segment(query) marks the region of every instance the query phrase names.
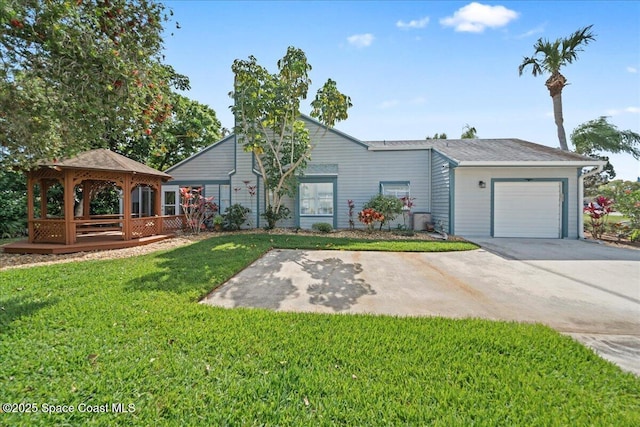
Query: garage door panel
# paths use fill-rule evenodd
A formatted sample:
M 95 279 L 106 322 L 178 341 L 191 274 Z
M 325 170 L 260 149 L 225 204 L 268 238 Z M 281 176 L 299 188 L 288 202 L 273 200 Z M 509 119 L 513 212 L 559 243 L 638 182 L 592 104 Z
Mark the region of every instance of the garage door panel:
M 561 238 L 561 182 L 532 182 L 496 182 L 494 186 L 494 237 L 522 237 L 545 238 Z

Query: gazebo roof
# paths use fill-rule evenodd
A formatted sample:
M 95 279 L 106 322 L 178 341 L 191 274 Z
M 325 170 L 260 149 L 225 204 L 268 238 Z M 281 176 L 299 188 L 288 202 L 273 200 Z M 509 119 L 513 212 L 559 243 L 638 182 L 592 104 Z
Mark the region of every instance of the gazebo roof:
M 53 167 L 63 169 L 85 169 L 140 174 L 155 176 L 160 177 L 164 182 L 173 178 L 170 175 L 111 151 L 107 149 L 95 149 L 79 153 L 77 156 L 56 161 L 42 163 L 41 166 L 48 167 Z

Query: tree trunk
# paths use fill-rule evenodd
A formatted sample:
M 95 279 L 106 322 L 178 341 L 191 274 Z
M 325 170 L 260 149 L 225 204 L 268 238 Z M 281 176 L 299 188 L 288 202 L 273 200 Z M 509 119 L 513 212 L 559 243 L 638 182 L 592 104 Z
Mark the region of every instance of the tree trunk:
M 554 118 L 557 129 L 558 139 L 562 150 L 569 151 L 566 139 L 566 133 L 563 125 L 562 90 L 565 85 L 566 87 L 566 79 L 560 72 L 554 72 L 545 83 L 549 91 L 553 101 Z
M 563 124 L 563 118 L 562 101 L 561 92 L 552 98 L 553 102 L 554 118 L 557 129 L 558 138 L 560 145 L 561 149 L 565 151 L 569 151 L 568 145 L 567 143 L 565 130 Z

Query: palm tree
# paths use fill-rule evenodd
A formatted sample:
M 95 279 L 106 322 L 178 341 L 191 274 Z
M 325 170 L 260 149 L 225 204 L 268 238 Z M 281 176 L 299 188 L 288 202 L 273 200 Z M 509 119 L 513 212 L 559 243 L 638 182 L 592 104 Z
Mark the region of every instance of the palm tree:
M 535 51 L 533 57 L 525 57 L 519 67 L 520 77 L 527 66 L 531 66 L 533 76 L 549 72 L 550 76 L 545 83 L 553 100 L 554 117 L 560 145 L 563 150 L 568 151 L 566 136 L 563 124 L 562 101 L 562 89 L 568 84 L 566 79 L 560 72 L 560 68 L 576 60 L 578 52 L 583 50 L 581 46 L 595 40 L 595 35 L 591 32 L 592 24 L 575 32 L 566 38 L 559 38 L 552 42 L 541 38 L 534 45 Z

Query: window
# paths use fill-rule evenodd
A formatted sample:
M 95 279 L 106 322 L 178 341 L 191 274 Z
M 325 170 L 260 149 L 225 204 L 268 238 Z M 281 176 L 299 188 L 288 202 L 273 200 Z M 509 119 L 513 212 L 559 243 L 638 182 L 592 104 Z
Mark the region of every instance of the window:
M 300 183 L 300 215 L 315 216 L 332 216 L 334 211 L 334 205 L 333 183 Z
M 399 198 L 406 197 L 410 196 L 410 184 L 407 180 L 407 182 L 380 182 L 380 191 L 382 195 L 393 196 Z
M 176 199 L 176 193 L 174 189 L 170 191 L 164 191 L 164 215 L 176 215 L 176 208 L 177 204 Z
M 226 208 L 230 206 L 230 191 L 231 193 L 230 185 L 226 184 L 219 184 L 219 197 L 215 201 L 218 205 L 219 209 L 219 213 L 225 213 Z

